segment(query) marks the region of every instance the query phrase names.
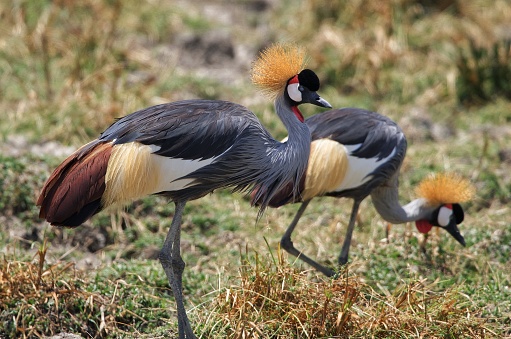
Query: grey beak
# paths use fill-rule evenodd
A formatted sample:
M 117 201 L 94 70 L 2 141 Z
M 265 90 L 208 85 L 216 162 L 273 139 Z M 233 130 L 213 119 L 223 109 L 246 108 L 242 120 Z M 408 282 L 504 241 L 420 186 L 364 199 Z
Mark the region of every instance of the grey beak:
M 312 102 L 313 104 L 321 107 L 332 108 L 332 106 L 324 99 L 319 96 L 318 97 L 315 102 Z
M 454 217 L 452 217 L 449 223 L 444 229 L 452 236 L 462 245 L 465 247 L 466 245 L 464 238 L 461 234 L 457 226 L 456 221 Z

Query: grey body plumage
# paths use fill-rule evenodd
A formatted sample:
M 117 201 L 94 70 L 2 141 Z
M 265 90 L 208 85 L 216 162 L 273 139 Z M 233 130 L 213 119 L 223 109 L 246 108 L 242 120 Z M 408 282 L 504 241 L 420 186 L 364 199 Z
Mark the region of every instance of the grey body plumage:
M 177 179 L 193 179 L 192 183 L 179 190 L 157 192 L 175 201 L 197 199 L 219 188 L 230 188 L 237 192 L 249 191 L 255 186 L 264 188 L 261 192 L 261 212 L 266 207 L 273 194 L 286 185 L 294 183 L 302 176 L 306 168 L 310 149 L 310 131 L 304 123 L 297 124 L 297 119 L 285 103 L 285 97 L 279 97 L 276 103 L 278 114 L 291 134 L 297 137 L 283 143 L 274 139 L 252 112 L 243 106 L 234 103 L 223 101 L 200 100 L 182 101 L 159 105 L 135 112 L 117 121 L 101 134 L 99 139 L 105 141 L 111 140 L 116 144 L 135 142 L 160 148 L 153 153 L 161 156 L 189 160 L 215 159 L 211 163 Z

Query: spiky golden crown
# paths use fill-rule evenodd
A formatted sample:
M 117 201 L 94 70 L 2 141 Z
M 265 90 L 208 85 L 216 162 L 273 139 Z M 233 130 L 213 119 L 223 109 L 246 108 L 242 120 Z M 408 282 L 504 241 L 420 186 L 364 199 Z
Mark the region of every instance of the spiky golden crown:
M 416 194 L 421 197 L 426 199 L 430 205 L 436 205 L 454 203 L 462 203 L 471 200 L 474 194 L 474 188 L 469 182 L 469 181 L 454 173 L 437 173 L 429 176 L 421 182 L 416 189 Z
M 262 51 L 257 60 L 252 64 L 251 75 L 252 82 L 262 90 L 262 92 L 272 99 L 275 99 L 280 92 L 282 92 L 288 80 L 302 71 L 306 64 L 305 55 L 305 51 L 294 44 L 287 44 L 275 43 Z

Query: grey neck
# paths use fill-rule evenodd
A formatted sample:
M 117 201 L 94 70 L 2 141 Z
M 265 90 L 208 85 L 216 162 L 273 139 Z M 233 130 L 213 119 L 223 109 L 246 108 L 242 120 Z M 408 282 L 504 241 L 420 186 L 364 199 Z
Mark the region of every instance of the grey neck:
M 292 107 L 288 99 L 286 99 L 284 95 L 279 95 L 275 101 L 275 106 L 276 112 L 286 128 L 288 132 L 288 140 L 289 144 L 296 145 L 303 149 L 310 149 L 311 135 L 310 131 L 307 125 L 299 121 L 292 109 Z M 307 151 L 307 159 L 309 153 Z
M 260 215 L 273 196 L 275 194 L 289 185 L 293 185 L 293 197 L 299 196 L 299 183 L 307 168 L 308 160 L 310 152 L 311 134 L 308 126 L 296 117 L 291 105 L 284 95 L 280 95 L 275 102 L 275 106 L 276 112 L 286 128 L 289 136 L 286 142 L 280 142 L 273 140 L 268 144 L 264 161 L 266 169 L 261 178 L 262 187 L 266 187 L 268 190 L 260 190 L 256 195 L 255 201 L 261 203 Z
M 425 219 L 429 219 L 435 208 L 435 206 L 429 206 L 423 198 L 416 199 L 403 206 L 399 202 L 398 184 L 397 175 L 395 175 L 387 184 L 379 187 L 372 191 L 371 196 L 373 204 L 375 208 L 382 218 L 388 222 L 395 224 L 403 223 Z

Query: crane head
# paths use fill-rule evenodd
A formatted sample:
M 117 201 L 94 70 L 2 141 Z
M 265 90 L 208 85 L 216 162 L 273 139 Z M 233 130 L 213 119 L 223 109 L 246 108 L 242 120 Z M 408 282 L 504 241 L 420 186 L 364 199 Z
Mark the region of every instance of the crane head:
M 293 44 L 284 44 L 276 43 L 266 48 L 260 52 L 259 56 L 253 63 L 251 71 L 251 78 L 253 83 L 257 86 L 267 95 L 274 100 L 285 88 L 289 80 L 299 74 L 304 68 L 306 63 L 304 50 Z
M 284 93 L 293 103 L 296 106 L 302 103 L 309 103 L 324 107 L 331 108 L 330 104 L 316 93 L 320 86 L 319 78 L 311 69 L 304 69 L 306 65 L 305 53 L 303 49 L 293 44 L 284 44 L 276 43 L 263 50 L 252 66 L 251 73 L 252 82 L 257 86 L 269 97 L 273 100 L 280 94 Z
M 416 221 L 417 229 L 422 233 L 427 233 L 434 226 L 441 227 L 451 234 L 459 243 L 465 246 L 465 241 L 459 230 L 457 225 L 461 223 L 464 219 L 464 213 L 460 203 L 468 201 L 474 196 L 474 189 L 468 181 L 453 173 L 440 173 L 431 175 L 419 184 L 416 191 L 419 196 L 425 199 L 427 205 L 435 207 L 428 220 L 420 220 Z
M 463 246 L 467 245 L 466 244 L 463 235 L 461 234 L 457 225 L 461 223 L 464 219 L 464 213 L 462 208 L 460 204 L 444 204 L 434 210 L 429 220 L 420 220 L 416 221 L 416 226 L 420 233 L 428 233 L 433 226 L 440 227 L 444 229 Z
M 297 106 L 303 103 L 308 103 L 323 107 L 331 108 L 332 106 L 318 95 L 316 91 L 319 89 L 320 85 L 319 79 L 313 71 L 309 69 L 305 69 L 287 81 L 287 85 L 285 93 L 291 101 L 293 106 Z

